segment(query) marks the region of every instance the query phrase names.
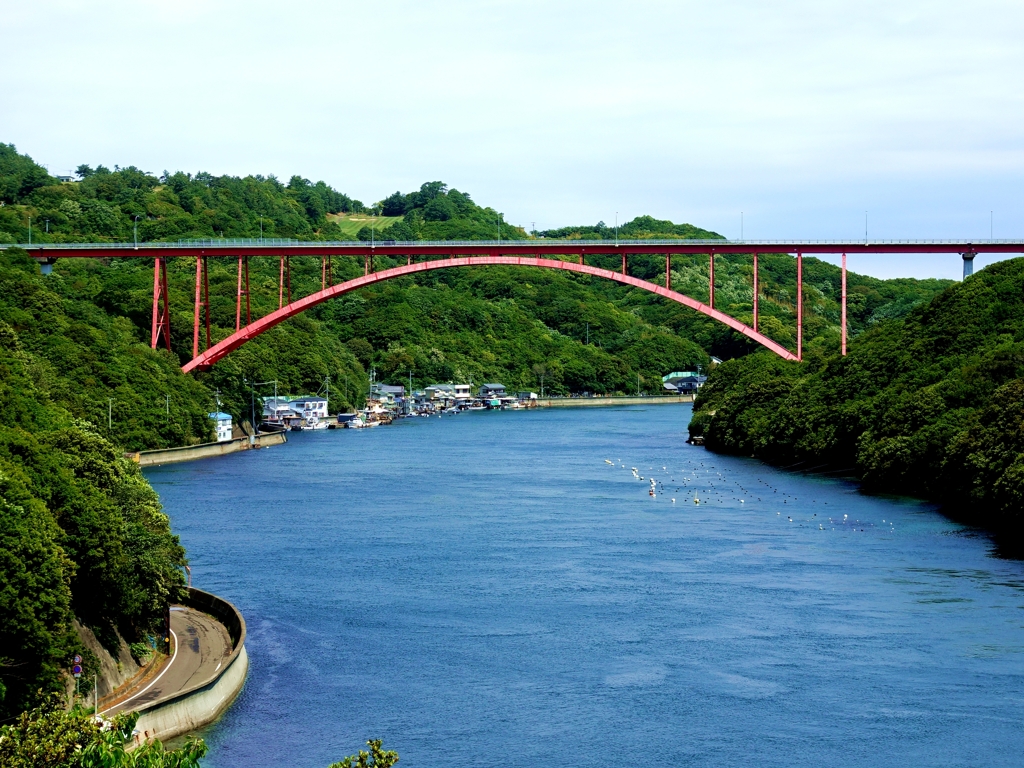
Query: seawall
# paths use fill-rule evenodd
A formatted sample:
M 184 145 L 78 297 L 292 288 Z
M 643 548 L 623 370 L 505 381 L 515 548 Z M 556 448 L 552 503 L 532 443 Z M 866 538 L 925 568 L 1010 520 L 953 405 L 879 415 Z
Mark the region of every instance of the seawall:
M 284 432 L 259 435 L 256 436 L 254 442 L 250 445 L 250 438 L 246 436 L 227 441 L 172 448 L 126 453 L 126 457 L 131 459 L 143 467 L 180 462 L 225 455 L 253 448 L 263 448 L 288 442 Z
M 182 690 L 172 697 L 140 709 L 140 716 L 136 727 L 141 739 L 167 739 L 194 731 L 216 720 L 236 698 L 244 684 L 248 668 L 248 656 L 245 648 L 246 626 L 243 616 L 232 604 L 213 594 L 189 587 L 189 598 L 183 603 L 189 607 L 210 614 L 226 627 L 233 643 L 233 650 L 215 678 L 203 684 Z
M 685 403 L 693 403 L 693 395 L 674 395 L 670 396 L 636 397 L 620 396 L 577 398 L 540 398 L 536 400 L 536 407 L 569 407 L 647 405 L 661 405 Z

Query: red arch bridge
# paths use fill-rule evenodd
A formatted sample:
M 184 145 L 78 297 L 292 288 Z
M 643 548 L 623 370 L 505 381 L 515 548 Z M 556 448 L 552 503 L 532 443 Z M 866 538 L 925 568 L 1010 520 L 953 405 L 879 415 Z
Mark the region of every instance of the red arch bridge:
M 393 278 L 436 269 L 493 265 L 513 265 L 565 270 L 600 277 L 646 290 L 705 314 L 789 360 L 802 360 L 803 322 L 802 257 L 806 254 L 842 256 L 842 354 L 846 354 L 846 254 L 961 254 L 965 278 L 973 272 L 973 258 L 979 254 L 1024 254 L 1024 240 L 812 241 L 645 240 L 625 241 L 546 240 L 382 243 L 222 240 L 169 243 L 121 244 L 20 244 L 45 267 L 60 258 L 153 258 L 154 270 L 151 346 L 156 349 L 161 340 L 170 349 L 167 261 L 174 258 L 194 258 L 196 266 L 192 359 L 183 366 L 183 371 L 205 370 L 249 340 L 313 306 L 362 287 Z M 789 350 L 758 331 L 758 253 L 794 253 L 797 267 L 796 351 Z M 714 266 L 716 256 L 728 254 L 750 255 L 753 263 L 753 321 L 749 326 L 714 308 Z M 211 340 L 206 261 L 211 258 L 237 259 L 236 328 L 234 333 L 214 345 Z M 248 260 L 253 257 L 279 258 L 279 309 L 252 322 L 249 309 Z M 671 289 L 671 258 L 683 254 L 705 254 L 709 260 L 709 301 L 705 303 Z M 291 297 L 290 258 L 299 256 L 321 259 L 322 290 L 293 301 Z M 665 285 L 661 285 L 629 275 L 629 256 L 654 254 L 665 256 Z M 332 257 L 363 258 L 364 276 L 337 284 L 333 282 Z M 617 271 L 588 265 L 586 256 L 621 255 L 621 268 Z M 375 272 L 374 256 L 404 259 L 407 264 Z M 200 351 L 200 340 L 205 335 L 205 349 Z

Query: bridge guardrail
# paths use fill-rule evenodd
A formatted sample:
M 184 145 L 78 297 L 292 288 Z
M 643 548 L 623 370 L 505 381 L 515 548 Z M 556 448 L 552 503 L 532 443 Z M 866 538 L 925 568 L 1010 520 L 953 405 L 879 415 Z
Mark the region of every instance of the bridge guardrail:
M 810 240 L 765 239 L 761 240 L 693 239 L 682 238 L 664 239 L 628 239 L 606 240 L 558 239 L 413 241 L 385 241 L 374 244 L 360 241 L 311 241 L 231 238 L 223 239 L 134 243 L 40 243 L 0 244 L 0 249 L 17 248 L 36 251 L 43 250 L 135 250 L 144 251 L 184 248 L 228 248 L 247 247 L 272 249 L 284 247 L 364 249 L 368 246 L 391 248 L 498 247 L 538 247 L 546 250 L 563 244 L 577 248 L 583 246 L 614 246 L 634 248 L 649 245 L 653 246 L 682 245 L 689 246 L 769 248 L 773 246 L 844 246 L 852 249 L 858 246 L 882 246 L 886 245 L 917 246 L 939 245 L 946 246 L 1024 246 L 1024 239 L 974 239 Z

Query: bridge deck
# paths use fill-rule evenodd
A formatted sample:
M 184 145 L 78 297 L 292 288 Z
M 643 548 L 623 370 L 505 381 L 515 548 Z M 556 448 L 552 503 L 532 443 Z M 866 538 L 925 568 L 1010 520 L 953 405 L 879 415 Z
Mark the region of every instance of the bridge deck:
M 199 254 L 213 256 L 286 256 L 363 255 L 436 257 L 492 255 L 670 254 L 743 254 L 762 253 L 847 254 L 870 253 L 899 254 L 999 254 L 1024 253 L 1024 240 L 695 240 L 559 240 L 449 241 L 379 242 L 375 243 L 344 241 L 319 242 L 288 240 L 213 239 L 197 241 L 130 243 L 61 243 L 0 245 L 0 249 L 16 247 L 30 251 L 35 257 L 68 258 L 193 257 Z

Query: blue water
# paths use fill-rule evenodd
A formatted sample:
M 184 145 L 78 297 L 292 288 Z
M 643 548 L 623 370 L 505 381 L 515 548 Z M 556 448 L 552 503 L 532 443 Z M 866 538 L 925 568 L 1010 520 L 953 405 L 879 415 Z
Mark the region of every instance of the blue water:
M 232 600 L 248 619 L 251 668 L 244 692 L 225 716 L 203 733 L 212 749 L 203 764 L 212 768 L 327 766 L 375 737 L 399 752 L 404 766 L 604 766 L 617 763 L 669 766 L 1019 766 L 1024 760 L 1024 566 L 992 557 L 990 540 L 948 521 L 925 504 L 861 496 L 850 483 L 788 474 L 747 459 L 718 456 L 684 443 L 689 406 L 550 410 L 407 420 L 388 428 L 293 434 L 287 446 L 147 471 L 191 557 L 195 584 Z M 665 483 L 653 499 L 648 492 L 651 475 Z

